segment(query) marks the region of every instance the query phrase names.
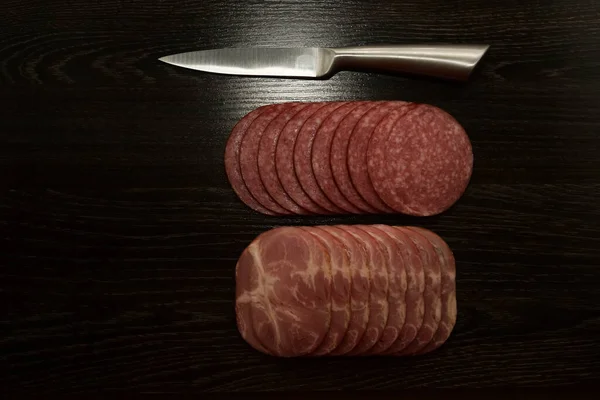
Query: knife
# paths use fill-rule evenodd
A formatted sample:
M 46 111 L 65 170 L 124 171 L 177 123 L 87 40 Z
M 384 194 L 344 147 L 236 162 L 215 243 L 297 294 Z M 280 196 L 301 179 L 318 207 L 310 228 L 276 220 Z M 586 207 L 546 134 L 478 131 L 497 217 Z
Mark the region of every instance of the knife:
M 466 81 L 475 67 L 490 47 L 486 45 L 469 45 L 425 44 L 423 45 L 386 45 L 333 48 L 275 48 L 265 47 L 243 48 L 228 48 L 188 52 L 166 56 L 158 60 L 177 66 L 212 73 L 236 75 L 323 79 L 343 70 L 373 70 L 385 72 L 413 74 L 460 81 Z

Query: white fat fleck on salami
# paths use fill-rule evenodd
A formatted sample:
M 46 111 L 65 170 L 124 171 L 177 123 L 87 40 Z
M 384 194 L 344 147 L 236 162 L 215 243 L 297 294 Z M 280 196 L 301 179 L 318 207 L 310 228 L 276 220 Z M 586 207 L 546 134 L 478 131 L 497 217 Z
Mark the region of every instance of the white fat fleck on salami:
M 403 259 L 401 251 L 397 244 L 384 230 L 378 229 L 378 225 L 360 225 L 358 227 L 368 233 L 379 242 L 380 246 L 385 254 L 387 261 L 386 265 L 387 269 L 389 286 L 387 299 L 389 304 L 387 324 L 379 340 L 368 353 L 371 354 L 381 354 L 389 349 L 397 339 L 404 325 L 406 314 L 406 304 L 405 300 L 407 285 L 406 273 Z
M 441 270 L 439 260 L 433 247 L 427 239 L 417 232 L 401 227 L 395 227 L 404 231 L 409 239 L 414 243 L 424 266 L 425 278 L 425 289 L 423 295 L 425 306 L 425 311 L 422 324 L 415 338 L 411 344 L 400 352 L 399 355 L 412 355 L 416 354 L 428 345 L 432 340 L 440 322 L 442 306 L 441 301 Z
M 442 278 L 441 298 L 442 306 L 441 319 L 438 328 L 429 344 L 420 350 L 417 354 L 424 354 L 432 351 L 443 345 L 448 339 L 455 325 L 457 312 L 456 295 L 456 283 L 455 285 L 456 273 L 455 260 L 452 252 L 444 240 L 434 233 L 426 229 L 415 227 L 408 228 L 419 233 L 428 239 L 434 248 L 441 266 Z
M 249 191 L 243 179 L 240 167 L 239 153 L 241 144 L 248 128 L 256 118 L 269 109 L 273 108 L 274 104 L 257 108 L 243 117 L 234 127 L 227 141 L 224 157 L 225 170 L 229 181 L 234 191 L 241 200 L 249 207 L 258 212 L 268 215 L 277 215 L 273 211 L 269 210 L 260 204 L 252 195 Z
M 369 268 L 370 276 L 369 307 L 369 317 L 365 331 L 356 347 L 349 352 L 348 355 L 363 355 L 375 345 L 381 336 L 386 325 L 388 316 L 388 310 L 389 306 L 387 301 L 388 283 L 387 271 L 385 265 L 385 257 L 375 240 L 368 234 L 362 230 L 352 225 L 340 225 L 339 228 L 344 230 L 353 235 L 366 250 L 368 256 L 367 260 L 367 264 Z
M 265 188 L 260 177 L 258 166 L 258 151 L 261 137 L 266 128 L 272 120 L 276 118 L 281 112 L 294 105 L 287 103 L 285 104 L 279 104 L 267 110 L 259 115 L 248 128 L 240 147 L 240 167 L 243 179 L 248 189 L 254 198 L 262 205 L 266 208 L 278 214 L 284 215 L 292 213 L 274 201 Z
M 313 170 L 311 161 L 313 144 L 316 133 L 325 119 L 333 112 L 344 104 L 343 102 L 331 102 L 322 107 L 308 118 L 299 132 L 297 137 L 293 155 L 294 170 L 297 178 L 305 192 L 313 201 L 323 208 L 334 214 L 341 214 L 345 212 L 333 203 L 332 203 L 317 183 Z
M 329 114 L 317 131 L 312 146 L 312 154 L 311 158 L 312 168 L 317 183 L 329 200 L 341 209 L 347 212 L 357 214 L 361 214 L 365 212 L 348 201 L 338 188 L 334 179 L 330 161 L 333 138 L 336 130 L 342 120 L 357 107 L 365 104 L 365 102 L 347 102 Z
M 311 103 L 290 119 L 281 132 L 277 144 L 275 154 L 275 163 L 278 178 L 284 190 L 296 204 L 314 214 L 329 214 L 330 212 L 314 202 L 308 194 L 303 189 L 296 175 L 293 162 L 294 150 L 298 134 L 306 121 L 316 112 L 328 103 Z
M 293 213 L 301 215 L 311 214 L 310 212 L 297 204 L 287 193 L 283 188 L 277 174 L 275 156 L 278 140 L 283 129 L 289 121 L 301 111 L 309 105 L 305 103 L 301 103 L 287 108 L 269 123 L 261 137 L 257 157 L 259 174 L 262 182 L 269 195 L 280 205 L 287 210 Z
M 342 120 L 336 129 L 332 141 L 330 156 L 330 164 L 336 185 L 340 191 L 348 201 L 356 207 L 369 213 L 378 213 L 379 211 L 364 200 L 353 185 L 350 175 L 347 162 L 349 140 L 355 127 L 359 121 L 367 112 L 375 107 L 381 106 L 384 102 L 368 102 L 357 107 L 345 117 Z
M 384 145 L 385 169 L 385 184 L 380 187 L 378 194 L 390 207 L 399 212 L 412 215 L 427 216 L 438 214 L 450 208 L 464 193 L 471 177 L 473 165 L 473 155 L 470 141 L 461 125 L 447 113 L 435 106 L 421 104 L 396 121 Z
M 320 227 L 304 228 L 318 238 L 327 249 L 330 255 L 331 269 L 331 319 L 329 329 L 324 339 L 317 349 L 311 355 L 317 356 L 327 355 L 337 347 L 341 342 L 347 330 L 350 320 L 351 310 L 350 303 L 351 278 L 350 273 L 348 253 L 344 244 L 337 238 Z
M 238 264 L 248 264 L 239 268 L 249 268 L 257 277 L 251 286 L 239 292 L 236 300 L 238 305 L 249 305 L 251 318 L 254 330 L 254 338 L 271 354 L 283 357 L 299 356 L 308 354 L 315 350 L 323 340 L 329 328 L 330 318 L 330 305 L 331 273 L 328 254 L 322 244 L 314 237 L 300 228 L 288 227 L 274 229 L 259 236 L 243 253 Z M 244 328 L 248 332 L 247 323 Z
M 363 335 L 368 323 L 369 317 L 369 297 L 371 282 L 367 261 L 368 255 L 364 246 L 360 244 L 356 238 L 344 230 L 334 226 L 320 226 L 320 228 L 330 233 L 337 238 L 343 243 L 348 253 L 351 282 L 350 300 L 351 312 L 347 330 L 340 343 L 334 350 L 330 352 L 330 355 L 344 355 L 354 349 Z

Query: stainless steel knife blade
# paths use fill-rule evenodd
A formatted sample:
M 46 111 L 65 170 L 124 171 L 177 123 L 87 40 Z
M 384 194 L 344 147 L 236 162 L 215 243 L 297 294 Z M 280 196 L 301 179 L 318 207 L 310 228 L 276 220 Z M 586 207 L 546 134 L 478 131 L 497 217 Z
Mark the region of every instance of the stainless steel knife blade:
M 372 70 L 408 73 L 457 80 L 467 80 L 473 70 L 488 49 L 489 45 L 429 45 L 405 45 L 367 46 L 336 48 L 270 48 L 266 47 L 246 48 L 228 48 L 198 51 L 176 54 L 160 58 L 163 62 L 178 66 L 206 72 L 237 75 L 266 76 L 300 78 L 321 78 L 342 70 Z
M 239 75 L 292 77 L 315 78 L 323 76 L 331 64 L 332 53 L 328 49 L 318 48 L 228 48 L 222 49 L 199 51 L 177 54 L 161 58 L 161 61 L 178 66 L 206 72 Z

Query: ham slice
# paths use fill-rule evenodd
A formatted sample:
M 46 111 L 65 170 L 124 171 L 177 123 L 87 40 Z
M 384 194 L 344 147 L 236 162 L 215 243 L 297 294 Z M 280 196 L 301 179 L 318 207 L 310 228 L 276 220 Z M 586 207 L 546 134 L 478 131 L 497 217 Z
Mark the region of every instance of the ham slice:
M 267 355 L 281 357 L 318 356 L 414 356 L 432 352 L 447 342 L 456 323 L 456 270 L 454 257 L 451 250 L 441 237 L 426 229 L 415 227 L 402 227 L 379 224 L 372 225 L 299 226 L 274 228 L 260 235 L 242 252 L 236 267 L 236 321 L 241 336 L 251 347 Z

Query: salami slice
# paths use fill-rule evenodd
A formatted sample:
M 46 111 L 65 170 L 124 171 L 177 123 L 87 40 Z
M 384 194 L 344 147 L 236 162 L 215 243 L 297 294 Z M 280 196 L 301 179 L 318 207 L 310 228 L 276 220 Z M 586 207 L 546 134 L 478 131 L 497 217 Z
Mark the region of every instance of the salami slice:
M 408 112 L 419 106 L 413 103 L 407 103 L 403 106 L 393 107 L 390 111 L 381 121 L 375 129 L 368 144 L 366 155 L 366 162 L 367 172 L 374 189 L 378 193 L 377 189 L 382 190 L 392 183 L 387 179 L 385 151 L 388 138 L 392 129 L 399 119 L 408 114 Z
M 290 119 L 279 136 L 275 154 L 275 161 L 278 178 L 284 190 L 294 202 L 304 209 L 315 214 L 329 214 L 330 212 L 313 201 L 310 197 L 303 189 L 296 175 L 293 162 L 294 149 L 299 131 L 310 116 L 328 103 L 311 103 Z
M 407 285 L 405 298 L 406 308 L 406 313 L 405 322 L 399 334 L 397 339 L 383 354 L 396 354 L 405 348 L 413 341 L 421 327 L 423 320 L 425 310 L 423 294 L 425 285 L 424 268 L 416 247 L 404 232 L 393 227 L 385 225 L 377 225 L 377 228 L 387 233 L 397 244 L 401 251 L 406 271 Z
M 239 158 L 240 146 L 248 128 L 257 117 L 267 110 L 274 106 L 268 105 L 257 108 L 243 117 L 234 127 L 228 139 L 225 150 L 224 161 L 227 177 L 234 191 L 241 200 L 249 207 L 258 212 L 268 215 L 277 215 L 273 211 L 269 210 L 261 205 L 252 195 L 244 183 L 240 167 Z
M 273 200 L 265 188 L 260 177 L 258 166 L 258 152 L 260 141 L 262 134 L 271 121 L 277 117 L 281 112 L 290 107 L 290 104 L 279 104 L 267 110 L 256 118 L 249 127 L 242 141 L 240 149 L 240 166 L 243 178 L 248 189 L 255 199 L 266 208 L 276 213 L 283 215 L 291 213 Z
M 473 161 L 472 148 L 469 139 L 461 125 L 447 113 L 434 106 L 422 104 L 397 121 L 386 140 L 381 144 L 386 163 L 385 172 L 385 179 L 377 181 L 376 191 L 384 202 L 396 211 L 410 215 L 427 216 L 438 214 L 448 209 L 462 196 L 468 185 L 472 173 Z
M 428 239 L 434 248 L 442 267 L 442 283 L 441 294 L 442 310 L 440 323 L 436 332 L 432 340 L 429 344 L 419 351 L 419 354 L 425 354 L 438 348 L 446 342 L 450 335 L 455 325 L 457 312 L 456 293 L 456 286 L 455 282 L 456 276 L 456 270 L 454 257 L 452 252 L 444 240 L 434 233 L 426 229 L 414 227 L 407 228 L 419 233 Z
M 387 300 L 389 305 L 387 324 L 379 340 L 368 353 L 373 354 L 381 354 L 391 347 L 393 343 L 397 340 L 400 332 L 404 325 L 406 314 L 406 304 L 405 300 L 407 285 L 405 267 L 401 252 L 396 242 L 386 233 L 382 230 L 378 229 L 376 225 L 360 225 L 358 227 L 371 235 L 374 239 L 378 241 L 387 258 L 387 262 L 389 287 Z
M 319 346 L 311 355 L 318 356 L 329 354 L 332 351 L 340 344 L 347 330 L 350 320 L 350 295 L 351 281 L 349 261 L 347 250 L 344 244 L 334 236 L 325 230 L 318 227 L 306 228 L 312 234 L 316 236 L 328 250 L 330 257 L 332 279 L 331 280 L 331 319 L 328 333 L 323 341 Z
M 293 160 L 295 173 L 303 189 L 315 203 L 332 213 L 341 215 L 344 211 L 331 202 L 319 186 L 313 173 L 311 160 L 313 143 L 317 131 L 320 127 L 323 121 L 333 112 L 345 103 L 340 102 L 331 102 L 318 110 L 307 119 L 298 134 L 296 141 Z
M 360 195 L 354 187 L 351 180 L 347 162 L 348 149 L 348 145 L 351 134 L 356 125 L 363 115 L 373 108 L 381 106 L 381 102 L 368 102 L 357 107 L 351 112 L 341 121 L 336 130 L 332 141 L 330 157 L 330 164 L 335 182 L 337 187 L 347 200 L 356 207 L 368 213 L 378 213 L 379 211 L 367 203 Z
M 302 356 L 312 353 L 323 341 L 329 329 L 331 317 L 330 307 L 331 271 L 326 249 L 314 236 L 307 232 L 293 227 L 274 228 L 262 234 L 245 250 L 251 255 L 243 260 L 252 264 L 247 268 L 256 269 L 260 283 L 256 291 L 257 298 L 252 303 L 251 313 L 255 336 L 263 347 L 272 354 L 282 357 Z
M 387 271 L 385 265 L 386 260 L 376 241 L 368 234 L 362 230 L 352 225 L 341 225 L 337 227 L 345 230 L 356 238 L 366 249 L 368 256 L 368 265 L 370 269 L 371 288 L 369 294 L 369 317 L 366 329 L 358 344 L 348 355 L 363 355 L 375 345 L 380 338 L 387 323 L 389 305 L 387 301 L 388 285 Z
M 368 146 L 371 136 L 382 119 L 396 108 L 404 108 L 406 103 L 402 102 L 386 102 L 385 104 L 371 109 L 362 117 L 354 128 L 349 140 L 347 153 L 347 159 L 349 174 L 354 187 L 365 201 L 380 212 L 388 213 L 392 213 L 395 211 L 387 206 L 379 197 L 373 186 L 368 173 L 367 162 L 367 152 Z
M 295 214 L 303 215 L 310 214 L 309 211 L 299 206 L 285 191 L 282 186 L 277 174 L 275 159 L 276 149 L 280 134 L 288 122 L 298 113 L 303 109 L 309 105 L 305 103 L 301 103 L 287 108 L 274 119 L 269 124 L 261 136 L 258 152 L 258 168 L 261 180 L 269 195 L 280 205 L 287 210 Z
M 421 235 L 413 231 L 400 227 L 395 227 L 405 232 L 408 237 L 415 245 L 417 249 L 424 266 L 425 278 L 425 289 L 423 295 L 425 306 L 425 310 L 423 322 L 420 329 L 412 343 L 398 354 L 401 355 L 413 355 L 417 353 L 429 344 L 437 330 L 441 316 L 441 270 L 439 262 L 434 249 L 430 242 Z
M 350 267 L 351 281 L 350 302 L 351 310 L 350 319 L 346 333 L 341 342 L 334 350 L 330 352 L 330 355 L 344 355 L 354 349 L 363 335 L 368 323 L 369 317 L 369 308 L 370 276 L 367 263 L 368 255 L 364 246 L 358 242 L 356 238 L 344 230 L 334 226 L 320 226 L 320 228 L 330 233 L 340 240 L 346 246 L 351 262 Z
M 361 214 L 365 212 L 358 208 L 348 201 L 338 188 L 335 182 L 330 162 L 332 143 L 335 132 L 341 121 L 353 110 L 357 107 L 366 103 L 364 102 L 347 102 L 334 111 L 325 119 L 316 133 L 311 151 L 312 153 L 311 159 L 314 176 L 319 186 L 330 201 L 343 210 L 350 213 Z

